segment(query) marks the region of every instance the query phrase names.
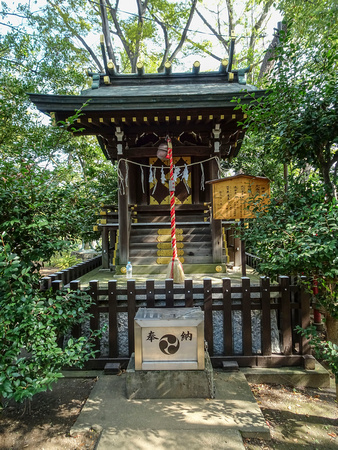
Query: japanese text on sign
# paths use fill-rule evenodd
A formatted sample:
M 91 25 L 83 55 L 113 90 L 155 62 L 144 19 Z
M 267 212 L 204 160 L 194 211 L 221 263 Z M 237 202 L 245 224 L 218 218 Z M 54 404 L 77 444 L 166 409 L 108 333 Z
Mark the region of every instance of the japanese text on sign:
M 213 190 L 213 215 L 214 219 L 232 220 L 237 219 L 243 219 L 255 217 L 253 211 L 254 207 L 262 208 L 269 203 L 270 189 L 269 180 L 264 178 L 259 178 L 245 176 L 233 178 L 231 177 L 212 184 Z

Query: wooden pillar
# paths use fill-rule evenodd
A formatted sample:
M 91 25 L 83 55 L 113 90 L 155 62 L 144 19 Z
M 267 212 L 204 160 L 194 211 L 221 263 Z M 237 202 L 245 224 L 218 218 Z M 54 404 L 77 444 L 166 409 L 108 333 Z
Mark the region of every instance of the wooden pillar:
M 241 239 L 240 243 L 241 249 L 241 257 L 242 273 L 242 277 L 246 277 L 246 249 L 245 240 Z M 241 223 L 241 228 L 244 232 L 244 219 Z
M 222 224 L 221 220 L 211 217 L 211 227 L 212 243 L 213 263 L 222 263 Z M 214 180 L 218 178 L 218 167 L 216 162 L 214 159 L 210 161 L 210 180 Z M 211 190 L 213 186 L 209 185 L 209 189 Z
M 191 172 L 192 180 L 192 203 L 195 204 L 199 204 L 200 202 L 200 184 L 201 180 L 200 173 L 200 167 L 197 163 L 192 166 Z M 192 161 L 196 163 L 196 158 Z
M 108 269 L 109 267 L 109 231 L 108 227 L 104 226 L 102 228 L 102 268 L 104 269 Z
M 242 259 L 241 244 L 241 239 L 236 237 L 234 240 L 234 269 L 236 270 L 240 270 L 242 267 Z
M 129 202 L 129 183 L 126 183 L 126 176 L 127 172 L 126 167 L 126 162 L 122 160 L 119 164 L 119 168 L 124 181 L 120 181 L 120 186 L 118 196 L 118 201 L 119 237 L 119 260 L 120 264 L 127 264 L 129 257 L 129 238 L 130 226 L 128 206 Z

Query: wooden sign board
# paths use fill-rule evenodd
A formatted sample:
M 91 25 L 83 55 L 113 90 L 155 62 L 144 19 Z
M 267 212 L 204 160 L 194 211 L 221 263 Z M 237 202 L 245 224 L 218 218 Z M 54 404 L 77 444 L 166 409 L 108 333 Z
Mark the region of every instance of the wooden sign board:
M 268 204 L 270 200 L 270 179 L 263 177 L 257 177 L 246 175 L 237 175 L 207 182 L 212 185 L 213 209 L 213 219 L 227 220 L 246 219 L 255 217 L 251 203 L 253 201 L 261 207 Z

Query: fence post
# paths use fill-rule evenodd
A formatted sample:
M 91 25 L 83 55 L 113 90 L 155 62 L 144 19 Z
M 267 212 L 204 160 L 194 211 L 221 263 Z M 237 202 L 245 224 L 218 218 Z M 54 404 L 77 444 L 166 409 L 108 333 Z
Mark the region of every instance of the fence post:
M 62 273 L 62 278 L 64 285 L 70 284 L 69 283 L 69 270 L 67 269 L 65 269 L 61 271 Z
M 193 284 L 192 279 L 186 279 L 184 284 L 185 298 L 185 307 L 193 307 Z
M 208 348 L 210 356 L 213 356 L 213 328 L 212 305 L 212 283 L 210 278 L 204 278 L 204 309 L 205 331 L 205 338 L 208 344 Z
M 270 288 L 270 279 L 267 277 L 260 277 L 260 281 L 261 299 L 262 306 L 261 329 L 261 335 L 262 355 L 265 356 L 271 355 L 271 311 Z
M 243 356 L 252 356 L 252 332 L 251 313 L 251 309 L 250 286 L 250 278 L 246 277 L 242 277 L 242 329 L 243 351 Z
M 78 277 L 76 277 L 74 276 L 75 272 L 75 266 L 73 266 L 69 268 L 69 283 L 70 283 Z
M 77 264 L 73 267 L 74 271 L 73 275 L 74 279 L 78 279 L 80 277 L 79 264 Z
M 146 280 L 146 303 L 148 308 L 152 308 L 155 307 L 155 301 L 154 288 L 155 290 L 154 284 L 154 280 Z
M 231 278 L 223 278 L 222 288 L 223 294 L 223 338 L 224 354 L 228 356 L 233 354 L 233 348 L 232 325 L 232 311 L 231 288 Z
M 174 306 L 173 286 L 173 279 L 166 279 L 165 282 L 165 292 L 166 300 L 165 298 L 167 308 L 173 308 Z
M 56 278 L 54 279 L 59 280 L 63 281 L 63 273 L 64 272 L 60 271 L 55 273 L 56 277 Z
M 300 297 L 300 305 L 301 323 L 301 327 L 304 329 L 310 326 L 310 293 L 305 290 L 305 287 L 301 286 L 299 295 Z M 300 342 L 300 354 L 304 355 L 311 354 L 311 348 L 309 344 L 309 340 L 304 337 L 301 337 Z M 305 281 L 305 277 L 302 277 L 302 281 Z
M 94 331 L 99 330 L 100 326 L 99 314 L 98 303 L 98 280 L 92 280 L 90 281 L 89 282 L 89 294 L 91 295 L 93 302 L 90 308 L 90 312 L 91 316 L 90 321 L 90 327 L 92 331 Z M 95 345 L 94 349 L 96 350 L 100 350 L 100 343 L 98 338 L 95 338 Z
M 118 337 L 117 314 L 117 280 L 109 280 L 108 283 L 108 298 L 109 330 L 109 357 L 118 357 Z
M 51 277 L 46 276 L 46 277 L 41 278 L 40 283 L 40 290 L 43 291 L 47 290 L 52 287 L 51 286 L 52 281 Z
M 128 337 L 129 357 L 134 351 L 134 320 L 136 313 L 136 303 L 135 299 L 136 295 L 135 290 L 135 280 L 127 280 L 127 297 L 128 319 Z
M 75 324 L 72 329 L 72 336 L 76 338 L 79 338 L 81 335 L 81 324 Z M 74 292 L 80 290 L 80 283 L 77 279 L 76 281 L 70 281 L 69 286 L 70 290 Z
M 62 289 L 63 285 L 63 284 L 61 280 L 54 280 L 52 283 L 52 290 L 54 294 L 57 291 Z
M 279 276 L 279 283 L 281 291 L 281 307 L 280 324 L 282 336 L 282 353 L 285 355 L 292 355 L 292 337 L 291 312 L 290 289 L 290 281 L 289 277 L 285 276 Z
M 78 280 L 72 280 L 70 283 L 70 290 L 72 291 L 76 291 L 80 290 L 80 281 Z

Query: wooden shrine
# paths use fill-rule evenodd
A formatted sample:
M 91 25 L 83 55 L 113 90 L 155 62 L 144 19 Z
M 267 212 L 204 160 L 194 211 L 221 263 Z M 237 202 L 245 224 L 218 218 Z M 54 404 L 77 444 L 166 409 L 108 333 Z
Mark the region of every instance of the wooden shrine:
M 175 183 L 176 213 L 179 256 L 184 264 L 224 264 L 227 260 L 226 224 L 217 215 L 213 217 L 211 213 L 212 187 L 205 182 L 220 178 L 219 164 L 222 159 L 230 160 L 238 154 L 244 134 L 238 123 L 245 119 L 242 113 L 234 109 L 236 105 L 232 100 L 240 98 L 247 103 L 246 92 L 255 93 L 256 98 L 265 94 L 254 87 L 246 84 L 245 75 L 250 68 L 234 70 L 232 66 L 234 39 L 232 39 L 230 59 L 221 62 L 218 72 L 200 72 L 199 62 L 194 63 L 192 71 L 185 73 L 173 73 L 170 64 L 166 64 L 165 72 L 147 74 L 140 63 L 136 74 L 118 74 L 110 62 L 106 62 L 105 73 L 90 73 L 93 80 L 91 88 L 78 95 L 52 95 L 30 94 L 31 99 L 39 110 L 52 116 L 56 122 L 66 120 L 81 108 L 81 114 L 69 128 L 83 135 L 96 135 L 105 157 L 118 165 L 119 189 L 117 214 L 112 208 L 106 208 L 101 223 L 103 244 L 103 267 L 108 269 L 112 265 L 125 265 L 129 259 L 134 265 L 155 266 L 168 263 L 171 254 L 170 245 L 169 192 L 168 187 L 169 167 L 157 158 L 157 150 L 168 134 L 172 140 L 175 169 Z

